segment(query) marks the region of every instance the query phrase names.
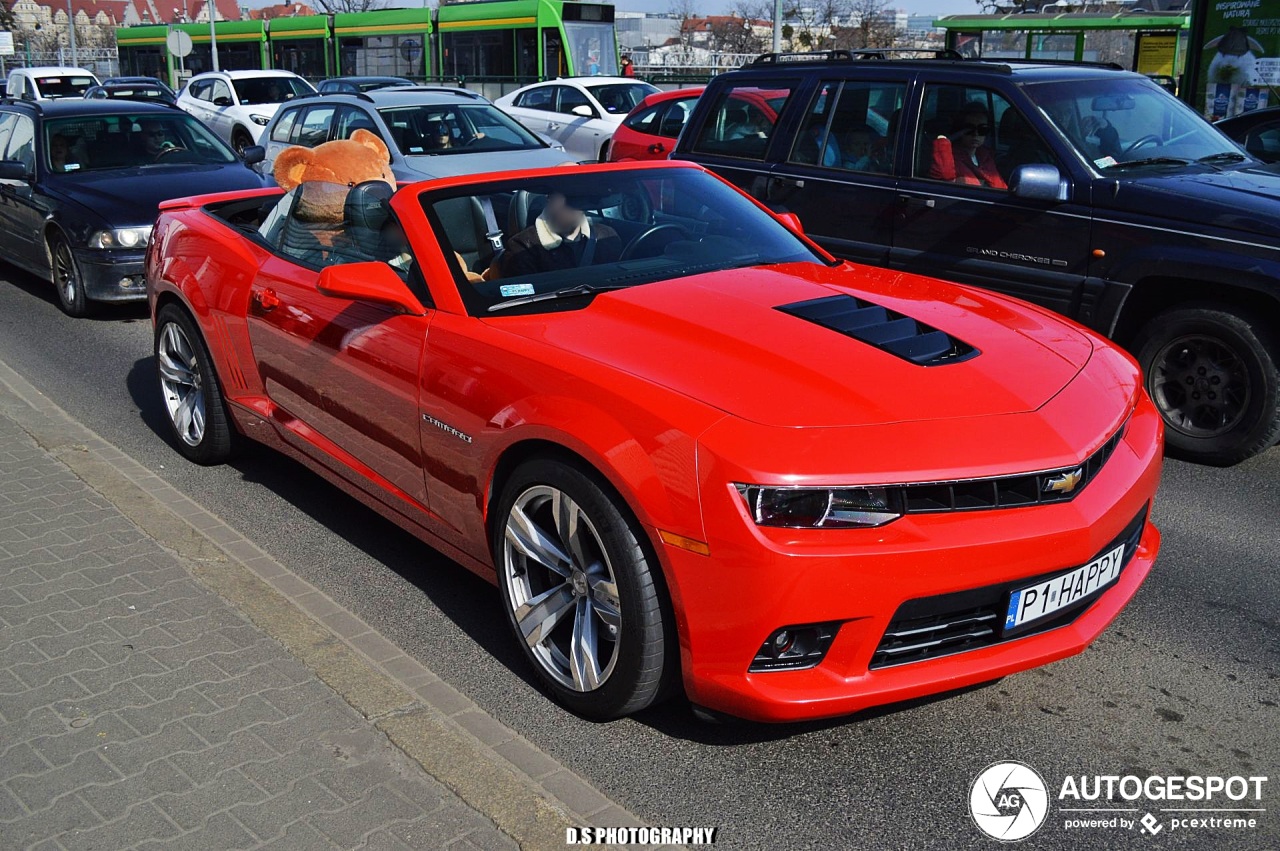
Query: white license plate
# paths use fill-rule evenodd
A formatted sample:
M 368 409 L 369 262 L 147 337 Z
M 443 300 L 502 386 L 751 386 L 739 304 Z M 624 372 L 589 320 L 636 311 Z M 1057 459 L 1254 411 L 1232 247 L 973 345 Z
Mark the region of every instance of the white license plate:
M 1085 565 L 1036 584 L 1014 591 L 1009 602 L 1005 624 L 1006 631 L 1048 616 L 1088 596 L 1112 583 L 1119 575 L 1126 546 L 1122 544 Z

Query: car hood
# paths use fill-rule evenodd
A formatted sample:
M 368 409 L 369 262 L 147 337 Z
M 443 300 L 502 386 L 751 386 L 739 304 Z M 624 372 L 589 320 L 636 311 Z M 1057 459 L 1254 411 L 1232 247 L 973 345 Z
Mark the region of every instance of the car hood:
M 488 319 L 495 326 L 625 371 L 757 424 L 787 427 L 839 427 L 1020 413 L 1037 410 L 1069 383 L 1087 363 L 1094 349 L 1090 336 L 1077 327 L 1037 309 L 990 294 L 921 277 L 848 264 L 835 267 L 798 263 L 686 277 L 598 295 L 588 307 L 576 311 Z M 975 347 L 979 353 L 966 359 L 933 366 L 920 365 L 840 332 L 775 309 L 781 306 L 847 294 L 916 319 Z
M 547 148 L 512 151 L 479 151 L 472 153 L 404 156 L 401 161 L 393 164 L 393 170 L 398 181 L 409 182 L 432 178 L 450 177 L 471 174 L 536 168 L 551 167 L 575 161 L 566 151 Z
M 154 165 L 141 167 L 51 175 L 47 185 L 51 195 L 85 206 L 114 226 L 128 226 L 151 223 L 156 217 L 159 203 L 174 198 L 264 187 L 263 178 L 239 162 L 222 165 L 176 164 L 172 166 Z
M 1280 237 L 1280 173 L 1274 166 L 1257 166 L 1216 171 L 1152 175 L 1121 180 L 1114 191 L 1103 189 L 1098 199 L 1097 207 L 1123 211 L 1147 219 L 1156 210 L 1162 220 L 1182 221 L 1199 227 L 1208 226 L 1248 232 L 1276 239 Z

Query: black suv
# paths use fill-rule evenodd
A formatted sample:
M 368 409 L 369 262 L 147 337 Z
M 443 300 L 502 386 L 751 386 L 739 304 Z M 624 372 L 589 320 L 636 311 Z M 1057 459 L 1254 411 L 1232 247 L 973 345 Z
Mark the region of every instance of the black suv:
M 1170 452 L 1200 462 L 1227 465 L 1261 452 L 1280 436 L 1280 174 L 1263 166 L 1187 107 L 1144 76 L 1100 66 L 939 59 L 873 60 L 838 51 L 796 58 L 771 54 L 713 80 L 697 104 L 673 155 L 708 167 L 777 211 L 797 214 L 809 236 L 839 257 L 968 283 L 1017 296 L 1063 313 L 1120 341 L 1135 353 L 1144 368 L 1148 390 L 1165 417 Z

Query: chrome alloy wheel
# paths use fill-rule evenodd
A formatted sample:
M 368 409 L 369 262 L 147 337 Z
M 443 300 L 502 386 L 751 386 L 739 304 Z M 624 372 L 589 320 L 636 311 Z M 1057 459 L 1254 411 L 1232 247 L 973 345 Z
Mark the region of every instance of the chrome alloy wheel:
M 562 490 L 537 484 L 518 495 L 507 516 L 503 550 L 503 576 L 516 623 L 539 665 L 557 682 L 577 692 L 592 692 L 604 684 L 615 670 L 622 627 L 615 574 L 597 530 L 582 508 Z
M 53 248 L 53 273 L 54 283 L 58 287 L 60 297 L 65 305 L 74 305 L 77 299 L 79 283 L 76 267 L 69 245 L 63 240 L 57 240 Z
M 161 386 L 167 413 L 177 433 L 186 444 L 193 447 L 200 445 L 204 438 L 206 419 L 206 406 L 200 366 L 193 344 L 183 329 L 175 322 L 170 322 L 162 329 L 157 350 L 157 356 Z

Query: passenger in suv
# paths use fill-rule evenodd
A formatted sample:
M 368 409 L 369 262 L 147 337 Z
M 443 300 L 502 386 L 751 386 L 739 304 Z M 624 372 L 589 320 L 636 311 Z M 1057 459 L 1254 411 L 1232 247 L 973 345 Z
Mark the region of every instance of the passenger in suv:
M 1280 433 L 1280 175 L 1268 171 L 1190 109 L 1143 76 L 1102 66 L 937 59 L 863 61 L 854 53 L 838 51 L 796 62 L 775 53 L 714 79 L 696 105 L 673 156 L 704 164 L 778 212 L 795 213 L 811 237 L 838 257 L 949 279 L 1012 294 L 1065 314 L 1126 344 L 1143 366 L 1149 391 L 1164 416 L 1170 453 L 1205 463 L 1227 465 L 1271 447 Z M 760 135 L 744 138 L 733 131 L 742 102 L 767 98 L 774 114 Z M 956 153 L 968 157 L 974 178 L 957 181 Z M 848 156 L 869 137 L 874 157 Z

